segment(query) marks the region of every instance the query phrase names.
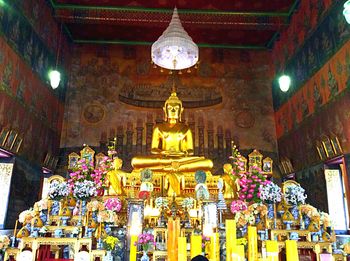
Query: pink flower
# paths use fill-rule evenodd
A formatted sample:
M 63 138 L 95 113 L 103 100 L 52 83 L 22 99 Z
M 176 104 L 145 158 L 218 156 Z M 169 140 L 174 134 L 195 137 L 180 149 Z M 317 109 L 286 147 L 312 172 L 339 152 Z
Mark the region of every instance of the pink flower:
M 250 199 L 254 196 L 252 194 L 248 194 L 247 197 L 249 199 Z

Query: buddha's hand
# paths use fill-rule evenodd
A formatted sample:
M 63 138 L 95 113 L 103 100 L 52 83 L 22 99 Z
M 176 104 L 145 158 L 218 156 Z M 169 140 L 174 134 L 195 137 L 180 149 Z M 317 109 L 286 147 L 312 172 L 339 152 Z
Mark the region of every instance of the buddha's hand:
M 165 156 L 184 156 L 185 154 L 184 152 L 178 151 L 162 151 L 161 154 Z

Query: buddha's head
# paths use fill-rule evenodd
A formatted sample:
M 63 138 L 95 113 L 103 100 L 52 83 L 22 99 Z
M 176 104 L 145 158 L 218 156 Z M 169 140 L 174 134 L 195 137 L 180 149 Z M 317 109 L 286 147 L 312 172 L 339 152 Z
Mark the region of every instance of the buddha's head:
M 170 96 L 165 102 L 163 109 L 165 113 L 165 120 L 168 121 L 168 120 L 177 121 L 175 122 L 181 121 L 181 115 L 183 111 L 182 102 L 177 96 L 176 92 L 172 92 Z

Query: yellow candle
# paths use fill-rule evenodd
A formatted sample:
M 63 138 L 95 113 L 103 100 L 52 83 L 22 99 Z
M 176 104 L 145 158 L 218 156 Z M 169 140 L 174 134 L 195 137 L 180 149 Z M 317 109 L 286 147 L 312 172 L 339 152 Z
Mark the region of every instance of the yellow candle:
M 256 261 L 258 258 L 257 239 L 257 231 L 256 227 L 250 226 L 248 226 L 248 261 Z
M 178 261 L 188 260 L 187 259 L 187 246 L 186 237 L 178 237 Z
M 168 222 L 168 240 L 167 245 L 168 257 L 168 261 L 177 261 L 178 259 L 178 251 L 177 253 L 178 242 L 177 240 L 180 234 L 180 221 L 179 219 L 173 220 L 171 217 Z
M 220 259 L 220 251 L 219 238 L 219 234 L 217 233 L 213 233 L 210 239 L 210 251 L 209 256 L 211 261 L 219 261 Z
M 16 232 L 18 224 L 18 220 L 17 218 L 15 225 L 13 236 L 14 237 L 16 237 Z
M 102 232 L 102 222 L 100 222 L 99 227 L 99 238 L 101 238 Z
M 232 259 L 232 255 L 233 251 L 236 247 L 236 221 L 234 220 L 228 220 L 228 219 L 224 222 L 226 222 L 226 259 L 227 261 L 231 261 Z
M 267 239 L 266 244 L 267 260 L 270 261 L 278 261 L 278 258 L 279 250 L 277 241 L 273 240 L 268 240 Z
M 200 255 L 202 252 L 202 237 L 199 235 L 191 235 L 191 250 L 190 248 L 191 259 L 198 255 Z
M 286 261 L 299 261 L 298 251 L 297 246 L 297 242 L 293 240 L 287 240 L 285 241 L 286 247 Z
M 135 242 L 137 242 L 138 236 L 136 235 L 131 235 L 130 246 L 130 250 L 129 261 L 136 261 L 136 258 L 137 246 L 135 246 Z
M 230 260 L 235 261 L 245 261 L 245 252 L 244 245 L 237 245 L 233 251 L 231 257 L 232 259 Z

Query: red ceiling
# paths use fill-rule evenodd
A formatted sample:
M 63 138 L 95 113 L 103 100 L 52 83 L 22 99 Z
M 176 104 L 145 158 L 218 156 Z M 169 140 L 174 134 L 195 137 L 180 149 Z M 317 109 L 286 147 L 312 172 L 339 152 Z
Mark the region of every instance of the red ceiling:
M 206 0 L 196 1 L 180 0 L 176 1 L 156 0 L 149 0 L 145 1 L 137 0 L 132 1 L 124 0 L 54 0 L 55 17 L 65 24 L 73 40 L 79 42 L 102 42 L 111 41 L 128 43 L 143 42 L 155 42 L 169 24 L 173 7 L 177 6 L 179 10 L 179 15 L 185 29 L 196 43 L 205 45 L 227 47 L 265 48 L 275 37 L 277 33 L 287 26 L 289 19 L 288 14 L 298 0 L 237 0 L 233 1 L 225 0 L 210 1 Z
M 126 0 L 56 0 L 56 3 L 63 4 L 68 4 L 92 6 L 115 6 L 119 7 L 123 6 L 132 7 L 155 8 L 160 8 L 173 9 L 175 6 L 179 9 L 211 10 L 239 12 L 288 12 L 295 0 L 218 0 L 214 1 L 210 0 L 178 0 L 174 1 L 160 0 L 133 0 L 135 1 Z

